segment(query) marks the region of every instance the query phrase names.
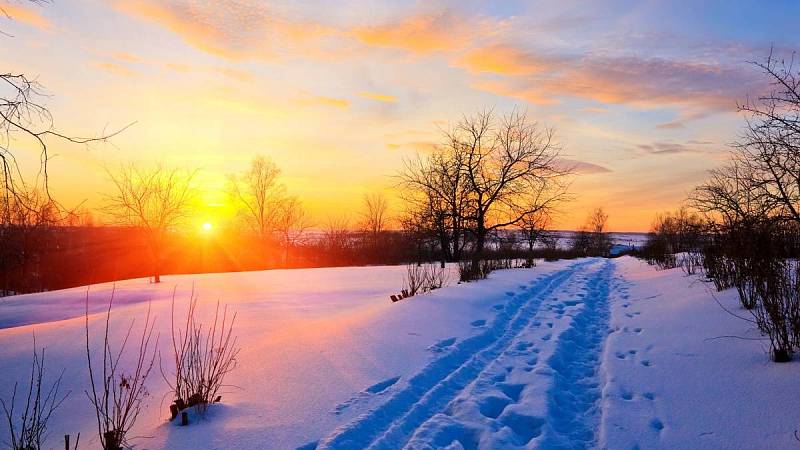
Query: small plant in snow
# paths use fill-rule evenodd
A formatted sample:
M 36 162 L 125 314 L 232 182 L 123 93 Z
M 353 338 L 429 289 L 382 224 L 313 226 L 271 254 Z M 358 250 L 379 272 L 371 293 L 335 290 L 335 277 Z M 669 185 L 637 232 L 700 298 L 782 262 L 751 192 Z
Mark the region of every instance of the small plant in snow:
M 221 310 L 218 302 L 211 326 L 206 326 L 196 318 L 197 297 L 192 292 L 183 328 L 175 328 L 175 295 L 173 291 L 172 306 L 172 334 L 174 373 L 167 377 L 162 367 L 162 375 L 174 394 L 174 403 L 170 406 L 171 420 L 181 411 L 194 406 L 199 413 L 204 413 L 210 404 L 221 400 L 219 393 L 226 375 L 236 367 L 237 359 L 240 349 L 237 345 L 237 339 L 233 334 L 233 330 L 236 314 L 228 315 L 226 306 Z
M 17 401 L 17 383 L 14 384 L 11 398 L 8 403 L 0 398 L 0 402 L 6 417 L 9 434 L 11 441 L 6 443 L 12 450 L 40 450 L 47 435 L 48 422 L 52 415 L 68 396 L 69 392 L 61 395 L 59 391 L 64 370 L 48 388 L 44 382 L 45 366 L 45 359 L 44 350 L 38 353 L 34 338 L 34 348 L 27 393 L 24 397 L 21 410 L 15 410 Z
M 393 302 L 437 289 L 441 288 L 448 283 L 448 275 L 446 269 L 432 264 L 411 264 L 407 265 L 402 288 L 400 294 L 391 295 L 390 298 Z
M 136 352 L 132 355 L 126 355 L 127 344 L 136 320 L 131 321 L 119 350 L 112 350 L 109 340 L 111 310 L 115 293 L 112 291 L 106 314 L 102 353 L 102 368 L 95 368 L 92 361 L 92 353 L 90 345 L 88 299 L 88 291 L 86 299 L 85 326 L 86 334 L 86 351 L 91 387 L 91 392 L 86 392 L 95 410 L 101 447 L 105 450 L 121 450 L 127 443 L 127 434 L 135 423 L 141 411 L 143 401 L 149 394 L 144 386 L 154 363 L 158 337 L 153 341 L 153 329 L 154 323 L 151 318 L 149 305 Z M 135 357 L 132 367 L 126 371 L 121 365 L 125 356 Z

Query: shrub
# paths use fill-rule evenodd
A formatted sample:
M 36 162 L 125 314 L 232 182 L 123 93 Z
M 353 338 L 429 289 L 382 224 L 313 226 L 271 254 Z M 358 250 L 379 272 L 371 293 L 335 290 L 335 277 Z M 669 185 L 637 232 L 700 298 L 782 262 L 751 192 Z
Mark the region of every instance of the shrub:
M 0 402 L 6 417 L 9 434 L 11 440 L 8 444 L 12 450 L 40 450 L 47 436 L 48 422 L 52 415 L 68 396 L 69 392 L 63 395 L 60 394 L 60 386 L 63 375 L 63 371 L 48 388 L 44 382 L 45 366 L 45 356 L 44 349 L 38 354 L 34 338 L 34 348 L 27 391 L 22 404 L 23 408 L 20 415 L 15 415 L 17 388 L 19 384 L 15 383 L 9 403 L 0 398 Z
M 85 326 L 86 334 L 86 352 L 91 388 L 91 392 L 86 392 L 95 410 L 101 447 L 105 450 L 121 450 L 127 443 L 128 433 L 135 423 L 141 411 L 143 401 L 149 394 L 145 386 L 146 381 L 154 364 L 158 337 L 153 341 L 153 323 L 149 304 L 140 337 L 138 341 L 138 349 L 132 355 L 126 355 L 127 343 L 136 320 L 132 320 L 118 352 L 114 351 L 110 347 L 109 336 L 111 312 L 115 291 L 112 291 L 106 313 L 102 357 L 102 369 L 97 373 L 92 361 L 92 352 L 90 348 L 88 294 L 86 298 Z M 125 371 L 120 365 L 124 356 L 135 357 L 132 367 Z
M 237 345 L 237 339 L 233 333 L 236 313 L 229 317 L 225 306 L 220 316 L 220 306 L 217 302 L 212 324 L 207 327 L 195 317 L 198 299 L 192 291 L 183 328 L 175 328 L 175 295 L 173 291 L 171 317 L 173 359 L 175 367 L 172 380 L 161 370 L 163 377 L 172 390 L 174 401 L 170 407 L 171 419 L 175 418 L 179 412 L 191 407 L 203 414 L 211 403 L 220 401 L 219 391 L 223 387 L 224 377 L 236 367 L 237 359 L 240 349 Z
M 391 295 L 390 298 L 393 302 L 423 293 L 438 289 L 446 285 L 449 280 L 448 274 L 446 269 L 433 264 L 410 264 L 406 266 L 406 273 L 404 277 L 403 284 L 400 294 Z
M 459 261 L 458 265 L 459 267 L 459 276 L 461 282 L 467 282 L 476 280 L 485 279 L 494 268 L 493 264 L 489 261 L 485 260 L 469 260 Z

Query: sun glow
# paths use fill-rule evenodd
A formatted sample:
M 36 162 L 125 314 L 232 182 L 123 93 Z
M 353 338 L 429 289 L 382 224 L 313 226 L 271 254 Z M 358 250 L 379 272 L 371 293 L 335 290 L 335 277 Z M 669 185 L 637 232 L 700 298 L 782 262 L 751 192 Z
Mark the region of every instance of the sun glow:
M 202 230 L 206 232 L 210 232 L 213 228 L 213 224 L 209 222 L 204 222 L 202 225 Z

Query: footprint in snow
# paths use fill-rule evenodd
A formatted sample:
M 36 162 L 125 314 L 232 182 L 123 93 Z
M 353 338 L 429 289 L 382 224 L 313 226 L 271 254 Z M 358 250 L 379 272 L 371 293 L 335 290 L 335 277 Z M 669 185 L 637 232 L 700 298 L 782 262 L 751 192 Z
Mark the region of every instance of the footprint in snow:
M 642 394 L 643 397 L 649 400 L 654 400 L 655 396 L 656 395 L 650 392 L 645 392 L 647 393 Z
M 519 351 L 522 352 L 526 351 L 530 348 L 533 347 L 533 342 L 523 341 L 522 342 L 518 342 L 515 348 Z
M 664 424 L 657 418 L 653 418 L 650 422 L 650 427 L 659 432 L 664 429 Z
M 492 308 L 497 311 L 504 309 L 505 306 L 501 304 L 496 304 L 498 305 L 494 305 Z
M 338 415 L 355 404 L 359 403 L 375 395 L 381 394 L 388 390 L 392 386 L 401 378 L 397 376 L 379 382 L 372 385 L 359 392 L 349 399 L 337 405 L 331 412 Z M 316 448 L 316 441 L 300 448 L 308 448 L 312 449 Z M 314 445 L 310 447 L 305 447 L 312 444 Z
M 377 394 L 381 393 L 385 391 L 392 386 L 397 383 L 400 378 L 399 376 L 396 376 L 377 383 L 365 389 L 365 393 L 366 392 L 373 394 Z
M 501 422 L 512 430 L 517 444 L 521 446 L 527 445 L 530 441 L 542 434 L 542 427 L 546 424 L 543 418 L 521 414 L 515 412 L 511 412 L 503 415 Z
M 485 325 L 486 324 L 486 320 L 482 320 L 476 320 L 470 323 L 471 326 L 476 327 L 481 327 Z
M 498 385 L 499 389 L 509 398 L 514 402 L 518 402 L 520 398 L 522 392 L 525 386 L 524 384 L 508 384 L 504 383 Z
M 495 419 L 500 416 L 505 409 L 511 402 L 508 398 L 497 396 L 490 396 L 481 400 L 479 407 L 480 413 L 486 417 L 491 419 Z
M 438 353 L 444 351 L 453 345 L 456 341 L 456 337 L 452 337 L 440 341 L 433 345 L 429 347 L 428 346 L 428 350 Z

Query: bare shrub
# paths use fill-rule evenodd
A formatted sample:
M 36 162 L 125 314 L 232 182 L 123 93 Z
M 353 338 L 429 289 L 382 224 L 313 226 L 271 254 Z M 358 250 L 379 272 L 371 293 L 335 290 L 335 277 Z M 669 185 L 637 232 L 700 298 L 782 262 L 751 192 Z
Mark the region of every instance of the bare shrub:
M 406 274 L 404 278 L 404 286 L 401 292 L 403 296 L 403 298 L 416 295 L 423 287 L 426 281 L 427 275 L 426 270 L 426 266 L 415 264 L 409 264 L 407 267 Z
M 702 268 L 702 254 L 699 252 L 691 251 L 683 254 L 681 258 L 680 265 L 683 271 L 687 275 L 694 275 L 698 273 Z
M 790 360 L 792 354 L 797 347 L 800 330 L 800 283 L 797 264 L 787 261 L 775 261 L 770 270 L 757 274 L 756 289 L 759 297 L 752 311 L 759 329 L 764 334 L 770 338 L 770 350 L 773 360 L 777 362 L 785 362 Z
M 484 279 L 488 277 L 488 276 L 496 267 L 492 260 L 478 260 L 470 259 L 470 260 L 459 261 L 459 274 L 461 282 L 466 282 Z
M 607 226 L 608 216 L 602 208 L 594 208 L 587 217 L 585 225 L 576 233 L 572 244 L 573 250 L 586 256 L 601 256 L 605 257 L 609 256 L 612 243 L 607 231 Z
M 406 266 L 406 274 L 404 275 L 403 286 L 400 293 L 389 297 L 392 301 L 396 301 L 430 291 L 441 288 L 447 284 L 449 280 L 447 270 L 432 264 L 410 264 Z
M 449 276 L 446 268 L 438 267 L 434 265 L 430 265 L 428 268 L 429 270 L 427 280 L 427 291 L 429 291 L 441 288 L 445 286 L 449 283 Z
M 86 353 L 92 392 L 85 392 L 95 410 L 101 447 L 105 450 L 121 450 L 123 446 L 128 444 L 128 433 L 135 423 L 142 409 L 144 399 L 149 395 L 145 383 L 154 364 L 158 335 L 153 341 L 153 330 L 154 326 L 149 305 L 136 350 L 130 354 L 125 353 L 136 319 L 131 321 L 121 345 L 117 351 L 112 349 L 109 339 L 111 312 L 115 291 L 112 291 L 106 313 L 103 343 L 102 368 L 95 368 L 92 361 L 92 352 L 90 346 L 88 292 L 86 298 L 85 326 L 86 334 Z M 127 370 L 121 366 L 124 357 L 135 358 Z
M 192 292 L 183 328 L 176 328 L 175 319 L 175 295 L 173 291 L 171 319 L 173 357 L 175 368 L 172 380 L 161 369 L 162 375 L 174 394 L 175 400 L 170 408 L 172 420 L 182 410 L 193 407 L 202 415 L 211 403 L 220 401 L 219 391 L 223 387 L 224 377 L 236 367 L 237 359 L 240 349 L 237 345 L 237 339 L 233 332 L 236 314 L 228 315 L 227 307 L 221 308 L 217 301 L 213 322 L 207 327 L 195 317 L 198 299 Z
M 44 380 L 45 370 L 45 355 L 44 348 L 39 354 L 34 338 L 34 348 L 27 392 L 20 406 L 23 408 L 20 415 L 18 409 L 16 414 L 18 383 L 15 383 L 9 404 L 4 399 L 0 400 L 6 419 L 11 441 L 6 443 L 12 450 L 40 450 L 47 437 L 48 422 L 52 415 L 68 396 L 71 392 L 61 395 L 60 388 L 64 370 L 48 387 Z
M 653 222 L 646 242 L 640 254 L 646 259 L 648 263 L 662 269 L 670 269 L 680 266 L 686 274 L 693 275 L 698 271 L 702 262 L 700 250 L 705 232 L 707 228 L 699 216 L 685 208 L 680 208 L 673 213 L 658 214 Z M 682 254 L 679 259 L 675 254 Z

